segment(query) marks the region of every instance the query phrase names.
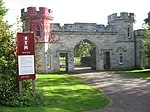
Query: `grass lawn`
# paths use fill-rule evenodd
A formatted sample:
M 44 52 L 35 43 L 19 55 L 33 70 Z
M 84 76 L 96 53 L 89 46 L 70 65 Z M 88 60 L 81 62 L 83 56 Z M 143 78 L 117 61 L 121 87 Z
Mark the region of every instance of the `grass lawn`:
M 139 78 L 147 80 L 150 80 L 150 69 L 146 69 L 142 70 L 138 70 L 126 71 L 120 71 L 116 73 L 124 74 L 128 76 Z
M 44 100 L 45 104 L 44 106 L 32 107 L 24 107 L 20 108 L 10 107 L 5 107 L 1 106 L 0 108 L 0 112 L 79 112 L 89 110 L 102 108 L 110 103 L 109 102 L 109 101 L 101 92 L 90 86 L 86 85 L 82 82 L 76 79 L 76 77 L 70 76 L 66 76 L 54 74 L 40 74 L 42 75 L 37 75 L 36 84 L 36 88 L 44 91 Z

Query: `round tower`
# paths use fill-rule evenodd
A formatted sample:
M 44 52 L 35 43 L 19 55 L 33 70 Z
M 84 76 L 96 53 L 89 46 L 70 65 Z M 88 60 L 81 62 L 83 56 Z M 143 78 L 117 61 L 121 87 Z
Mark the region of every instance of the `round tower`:
M 21 17 L 23 24 L 23 31 L 26 32 L 34 32 L 36 37 L 38 38 L 36 39 L 42 39 L 39 41 L 42 41 L 47 42 L 50 35 L 50 22 L 52 19 L 52 10 L 49 9 L 45 7 L 39 7 L 39 10 L 36 9 L 36 7 L 28 7 L 26 12 L 25 13 L 25 9 L 21 9 Z
M 48 44 L 51 36 L 50 31 L 50 20 L 51 22 L 53 18 L 52 15 L 52 10 L 49 9 L 45 7 L 39 7 L 38 11 L 36 7 L 28 7 L 27 10 L 26 12 L 25 9 L 21 9 L 21 17 L 23 24 L 23 31 L 26 32 L 34 32 L 36 40 L 36 56 L 38 59 L 40 65 L 42 65 L 38 68 L 37 68 L 40 73 L 46 73 L 47 69 L 47 62 L 46 64 L 47 56 L 46 54 L 48 50 Z

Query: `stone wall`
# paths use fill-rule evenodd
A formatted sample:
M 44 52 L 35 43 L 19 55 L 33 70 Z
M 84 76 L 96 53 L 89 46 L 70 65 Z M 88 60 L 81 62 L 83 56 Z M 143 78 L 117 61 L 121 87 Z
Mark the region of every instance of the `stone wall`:
M 142 59 L 143 61 L 142 56 L 142 43 L 141 39 L 143 35 L 143 30 L 141 29 L 134 31 L 135 43 L 136 56 L 135 54 L 136 58 L 135 56 L 136 60 L 136 67 L 137 69 L 141 69 L 142 67 Z
M 68 24 L 64 24 L 64 26 L 60 26 L 60 24 L 58 23 L 51 23 L 51 31 L 56 31 L 71 32 L 115 32 L 115 28 L 114 30 L 113 26 L 109 25 L 105 26 L 100 24 L 92 23 L 80 23 Z
M 107 26 L 94 23 L 83 23 L 65 24 L 61 27 L 59 23 L 51 23 L 51 31 L 52 35 L 59 36 L 60 38 L 59 42 L 53 44 L 52 42 L 49 46 L 52 55 L 55 55 L 55 58 L 52 59 L 52 66 L 55 66 L 57 72 L 58 69 L 59 71 L 59 61 L 58 56 L 59 58 L 59 53 L 63 52 L 67 52 L 69 56 L 69 63 L 70 71 L 74 70 L 74 64 L 73 60 L 74 56 L 74 49 L 77 44 L 81 41 L 83 40 L 87 40 L 95 46 L 96 46 L 96 69 L 99 70 L 104 70 L 104 57 L 105 59 L 104 53 L 109 51 L 110 55 L 110 70 L 134 69 L 136 61 L 135 56 L 136 53 L 139 48 L 135 49 L 138 45 L 136 47 L 135 45 L 133 29 L 134 15 L 133 13 L 127 13 L 123 12 L 122 14 L 121 12 L 119 17 L 116 13 L 108 16 L 108 24 Z M 124 54 L 123 55 L 123 63 L 119 64 L 120 53 Z M 138 62 L 137 65 L 139 64 Z
M 59 23 L 50 23 L 49 25 L 49 21 L 53 18 L 51 18 L 51 10 L 44 7 L 40 7 L 38 12 L 35 7 L 28 7 L 26 13 L 24 9 L 21 10 L 21 14 L 24 26 L 25 31 L 33 28 L 28 28 L 37 20 L 38 20 L 40 16 L 40 19 L 44 19 L 44 23 L 42 27 L 44 28 L 43 32 L 47 32 L 46 31 L 50 32 L 49 34 L 44 36 L 42 40 L 44 40 L 42 49 L 39 55 L 40 59 L 38 60 L 41 62 L 42 66 L 39 68 L 40 72 L 45 73 L 54 72 L 58 72 L 60 68 L 60 62 L 59 57 L 60 53 L 67 53 L 68 59 L 68 70 L 73 72 L 74 68 L 74 50 L 75 46 L 83 40 L 90 42 L 90 44 L 94 45 L 96 49 L 96 70 L 105 70 L 105 53 L 109 51 L 110 63 L 110 70 L 114 70 L 133 69 L 136 67 L 139 68 L 140 66 L 140 59 L 141 61 L 140 54 L 140 44 L 141 46 L 140 40 L 140 36 L 138 36 L 138 32 L 133 33 L 134 14 L 132 13 L 123 12 L 119 14 L 115 13 L 112 14 L 108 16 L 108 25 L 104 25 L 95 23 L 83 23 L 65 24 L 61 27 Z M 31 25 L 27 27 L 29 21 L 27 20 L 29 19 L 34 19 L 33 23 L 30 20 L 31 24 Z M 49 38 L 49 37 L 54 39 L 55 40 L 59 39 L 57 40 L 59 41 L 53 41 L 47 42 Z M 34 33 L 36 33 L 37 26 L 34 26 L 36 27 L 32 27 L 35 29 Z M 122 58 L 122 62 L 120 64 L 120 62 L 121 57 Z M 50 27 L 47 30 L 46 27 Z

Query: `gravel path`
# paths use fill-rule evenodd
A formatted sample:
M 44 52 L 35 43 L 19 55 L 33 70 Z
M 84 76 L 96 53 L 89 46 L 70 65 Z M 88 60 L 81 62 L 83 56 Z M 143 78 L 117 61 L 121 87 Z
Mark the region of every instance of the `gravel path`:
M 113 74 L 110 72 L 97 72 L 93 73 L 83 73 L 79 75 L 90 85 L 94 86 L 103 91 L 105 95 L 109 97 L 112 101 L 110 105 L 109 105 L 103 109 L 99 110 L 92 110 L 87 112 L 150 112 L 150 81 L 134 78 L 123 76 L 117 74 Z

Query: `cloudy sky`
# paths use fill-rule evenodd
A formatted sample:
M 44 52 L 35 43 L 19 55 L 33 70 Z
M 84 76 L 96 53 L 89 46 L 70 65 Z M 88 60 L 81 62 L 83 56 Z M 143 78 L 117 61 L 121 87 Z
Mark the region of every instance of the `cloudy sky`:
M 138 29 L 141 28 L 141 27 L 144 22 L 143 20 L 146 18 L 147 18 L 147 14 L 150 10 L 149 4 L 150 6 L 150 0 L 3 0 L 5 3 L 6 8 L 10 9 L 9 10 L 5 19 L 9 21 L 10 24 L 15 23 L 17 15 L 18 16 L 20 16 L 21 9 L 23 8 L 27 9 L 26 8 L 31 6 L 42 7 L 46 7 L 53 10 L 53 14 L 54 18 L 53 22 L 57 23 L 61 23 L 62 26 L 65 23 L 84 22 L 95 23 L 107 25 L 107 16 L 113 13 L 128 12 L 136 13 L 135 14 L 135 18 L 136 22 L 134 25 L 134 29 Z

